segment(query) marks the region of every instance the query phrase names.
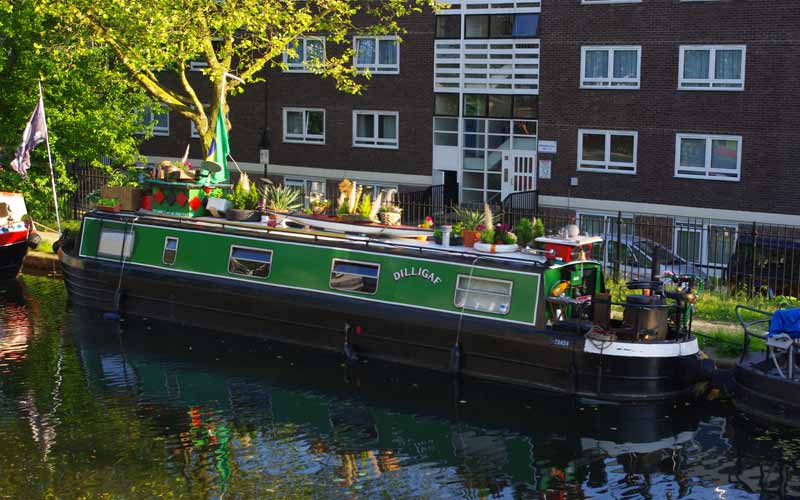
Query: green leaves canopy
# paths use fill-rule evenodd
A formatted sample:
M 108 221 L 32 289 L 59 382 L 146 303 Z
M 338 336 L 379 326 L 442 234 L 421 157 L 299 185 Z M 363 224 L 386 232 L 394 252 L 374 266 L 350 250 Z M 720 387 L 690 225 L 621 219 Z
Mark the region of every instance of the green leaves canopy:
M 42 0 L 41 8 L 62 20 L 60 29 L 75 36 L 74 44 L 109 48 L 129 71 L 138 84 L 173 110 L 194 122 L 207 149 L 213 135 L 212 117 L 216 116 L 222 91 L 223 74 L 235 74 L 247 83 L 262 79 L 265 67 L 282 64 L 282 53 L 300 36 L 313 33 L 324 33 L 328 41 L 342 46 L 343 50 L 310 68 L 314 73 L 334 79 L 339 90 L 351 93 L 359 93 L 364 85 L 351 65 L 353 50 L 349 46 L 352 33 L 402 33 L 397 20 L 425 8 L 433 8 L 436 0 L 161 0 Z M 211 87 L 211 107 L 206 111 L 186 71 L 192 61 L 204 61 L 208 65 L 205 82 Z M 242 83 L 230 79 L 225 90 L 226 95 L 241 92 Z

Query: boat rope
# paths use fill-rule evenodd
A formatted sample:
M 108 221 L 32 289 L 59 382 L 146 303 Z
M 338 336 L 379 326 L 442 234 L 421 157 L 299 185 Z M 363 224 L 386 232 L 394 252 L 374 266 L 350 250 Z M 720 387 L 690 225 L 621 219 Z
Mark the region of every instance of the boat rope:
M 463 322 L 464 312 L 468 295 L 469 295 L 475 266 L 482 257 L 478 256 L 472 262 L 469 275 L 466 293 L 460 311 L 456 337 L 455 342 L 451 350 L 449 369 L 451 373 L 456 374 L 460 372 L 461 357 L 460 338 Z
M 121 265 L 119 274 L 117 287 L 114 294 L 113 301 L 114 311 L 107 315 L 107 319 L 120 320 L 121 291 L 124 271 L 127 258 L 125 250 L 129 229 L 132 235 L 135 224 L 139 217 L 135 216 L 130 222 L 130 230 L 128 226 L 128 221 L 124 221 L 122 243 L 120 253 Z

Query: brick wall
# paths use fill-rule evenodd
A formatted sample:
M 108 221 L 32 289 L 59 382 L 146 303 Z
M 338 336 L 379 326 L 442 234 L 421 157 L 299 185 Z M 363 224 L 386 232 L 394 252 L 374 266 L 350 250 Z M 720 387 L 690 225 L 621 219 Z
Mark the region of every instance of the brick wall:
M 796 214 L 800 213 L 800 106 L 794 87 L 800 79 L 800 9 L 795 0 L 770 0 L 695 2 L 672 0 L 647 0 L 637 4 L 581 5 L 579 0 L 547 0 L 543 1 L 540 116 L 540 139 L 558 141 L 558 153 L 553 158 L 553 178 L 539 181 L 540 192 L 549 195 Z M 745 90 L 740 92 L 677 91 L 680 44 L 747 44 Z M 676 132 L 742 135 L 741 182 L 674 178 Z M 641 90 L 580 90 L 580 47 L 584 45 L 641 45 Z M 638 132 L 637 175 L 577 172 L 578 128 L 633 130 Z M 580 178 L 578 187 L 568 187 L 571 175 Z

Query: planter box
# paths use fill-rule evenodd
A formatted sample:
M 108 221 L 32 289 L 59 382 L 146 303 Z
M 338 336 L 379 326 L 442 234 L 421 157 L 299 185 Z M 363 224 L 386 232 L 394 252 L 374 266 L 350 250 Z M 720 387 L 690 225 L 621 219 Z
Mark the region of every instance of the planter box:
M 120 209 L 126 211 L 137 211 L 141 206 L 141 201 L 142 193 L 141 189 L 132 187 L 110 187 L 106 186 L 101 188 L 100 193 L 101 198 L 114 198 L 120 200 Z
M 204 201 L 210 192 L 211 188 L 192 183 L 176 183 L 156 180 L 149 182 L 153 191 L 152 212 L 160 214 L 187 217 L 198 217 L 207 215 Z
M 108 212 L 117 213 L 121 211 L 121 206 L 122 205 L 118 204 L 112 207 L 108 206 L 103 206 L 97 205 L 97 209 L 101 211 Z

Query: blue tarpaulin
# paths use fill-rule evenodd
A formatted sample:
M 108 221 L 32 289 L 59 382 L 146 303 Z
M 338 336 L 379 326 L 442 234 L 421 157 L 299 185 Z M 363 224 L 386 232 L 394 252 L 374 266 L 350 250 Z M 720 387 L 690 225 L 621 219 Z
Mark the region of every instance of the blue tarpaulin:
M 770 335 L 776 335 L 784 333 L 789 335 L 795 339 L 800 339 L 800 308 L 796 308 L 794 309 L 783 309 L 775 311 L 771 319 L 769 331 Z

